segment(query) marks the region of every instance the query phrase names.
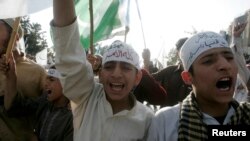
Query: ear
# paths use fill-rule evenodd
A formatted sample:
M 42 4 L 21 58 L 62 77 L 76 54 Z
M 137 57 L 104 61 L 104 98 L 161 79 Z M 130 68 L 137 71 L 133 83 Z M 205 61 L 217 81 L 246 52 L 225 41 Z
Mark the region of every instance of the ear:
M 181 74 L 181 76 L 183 80 L 187 85 L 191 85 L 192 84 L 192 80 L 191 75 L 188 71 L 183 71 Z
M 102 83 L 103 77 L 103 70 L 101 68 L 99 72 L 98 71 L 99 83 Z
M 142 77 L 142 73 L 141 70 L 138 70 L 138 71 L 135 77 L 136 77 L 135 80 L 135 86 L 137 86 L 140 82 Z

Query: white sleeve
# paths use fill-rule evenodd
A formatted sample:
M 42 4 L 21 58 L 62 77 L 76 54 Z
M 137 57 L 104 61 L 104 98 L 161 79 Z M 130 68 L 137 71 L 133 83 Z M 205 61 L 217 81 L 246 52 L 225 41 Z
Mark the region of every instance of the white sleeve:
M 248 81 L 250 76 L 250 72 L 248 68 L 247 69 L 245 59 L 243 53 L 244 51 L 242 45 L 242 40 L 241 38 L 237 38 L 233 37 L 231 47 L 234 53 L 236 62 L 237 63 L 239 75 L 242 80 L 246 85 Z
M 65 96 L 71 100 L 71 105 L 73 104 L 72 111 L 74 106 L 78 107 L 81 103 L 81 108 L 87 105 L 86 104 L 94 87 L 94 78 L 92 68 L 86 58 L 86 53 L 80 42 L 80 39 L 77 21 L 76 19 L 73 24 L 63 27 L 54 27 L 51 21 L 52 36 L 54 44 L 56 55 L 55 62 L 56 68 L 62 75 L 60 79 L 63 88 L 63 92 Z

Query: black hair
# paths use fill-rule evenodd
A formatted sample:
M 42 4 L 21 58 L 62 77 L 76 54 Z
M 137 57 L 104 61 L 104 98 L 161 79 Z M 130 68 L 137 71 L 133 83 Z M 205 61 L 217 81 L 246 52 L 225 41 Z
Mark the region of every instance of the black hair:
M 176 44 L 176 50 L 179 52 L 182 46 L 186 41 L 188 38 L 186 37 L 182 38 L 181 38 L 176 42 L 175 46 Z
M 193 75 L 194 75 L 193 65 L 191 65 L 188 71 L 189 72 Z

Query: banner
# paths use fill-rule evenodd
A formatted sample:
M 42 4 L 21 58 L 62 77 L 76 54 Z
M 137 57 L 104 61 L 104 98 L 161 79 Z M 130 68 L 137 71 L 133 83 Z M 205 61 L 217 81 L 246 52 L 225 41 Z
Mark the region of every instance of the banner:
M 125 26 L 128 26 L 129 19 L 128 10 L 130 0 L 93 0 L 93 6 L 94 28 L 94 35 L 93 39 L 95 43 L 102 40 L 107 39 L 113 36 L 112 30 L 116 29 L 122 29 L 125 31 Z M 82 44 L 86 50 L 90 46 L 89 42 L 90 32 L 90 20 L 89 5 L 89 1 L 85 0 L 86 1 L 80 0 L 75 0 L 76 15 L 78 16 L 78 20 L 80 33 L 81 37 L 80 38 Z M 126 33 L 119 30 L 119 33 L 113 33 L 121 35 L 120 33 L 124 34 Z
M 128 27 L 129 23 L 129 8 L 130 0 L 93 0 L 94 35 L 93 37 L 94 43 L 109 38 L 113 37 L 114 35 L 118 36 L 125 35 L 125 31 Z M 51 7 L 53 0 L 0 0 L 0 19 L 8 18 L 12 18 L 21 16 L 25 16 L 42 10 Z M 89 43 L 90 33 L 90 19 L 89 4 L 89 0 L 74 0 L 76 12 L 78 19 L 80 35 L 80 40 L 84 48 L 88 49 L 90 45 Z M 119 29 L 118 31 L 114 33 L 114 29 Z
M 42 10 L 48 8 L 52 6 L 52 1 L 54 0 L 0 0 L 0 19 L 11 18 L 13 18 L 21 16 L 25 16 Z

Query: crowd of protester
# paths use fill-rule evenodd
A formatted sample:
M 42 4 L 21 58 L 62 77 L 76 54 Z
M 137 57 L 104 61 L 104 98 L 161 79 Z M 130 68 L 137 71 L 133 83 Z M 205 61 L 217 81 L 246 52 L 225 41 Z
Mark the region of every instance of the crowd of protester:
M 55 63 L 46 69 L 26 57 L 23 36 L 23 31 L 20 25 L 17 33 L 17 37 L 14 41 L 14 47 L 8 59 L 6 54 L 14 24 L 14 19 L 0 19 L 0 124 L 0 141 L 111 141 L 125 141 L 145 140 L 149 141 L 200 140 L 209 140 L 208 125 L 250 125 L 250 106 L 249 101 L 250 79 L 250 71 L 245 60 L 241 36 L 248 23 L 237 23 L 232 28 L 232 38 L 230 42 L 218 33 L 211 31 L 200 32 L 189 37 L 177 39 L 176 46 L 176 52 L 178 56 L 178 63 L 162 69 L 156 68 L 150 59 L 150 49 L 144 49 L 142 53 L 143 59 L 143 68 L 140 64 L 139 53 L 131 46 L 125 42 L 117 40 L 111 43 L 102 55 L 98 54 L 87 54 L 80 42 L 78 25 L 74 7 L 74 0 L 53 0 L 53 18 L 50 23 L 55 52 Z M 152 109 L 148 105 L 161 106 L 158 110 Z

